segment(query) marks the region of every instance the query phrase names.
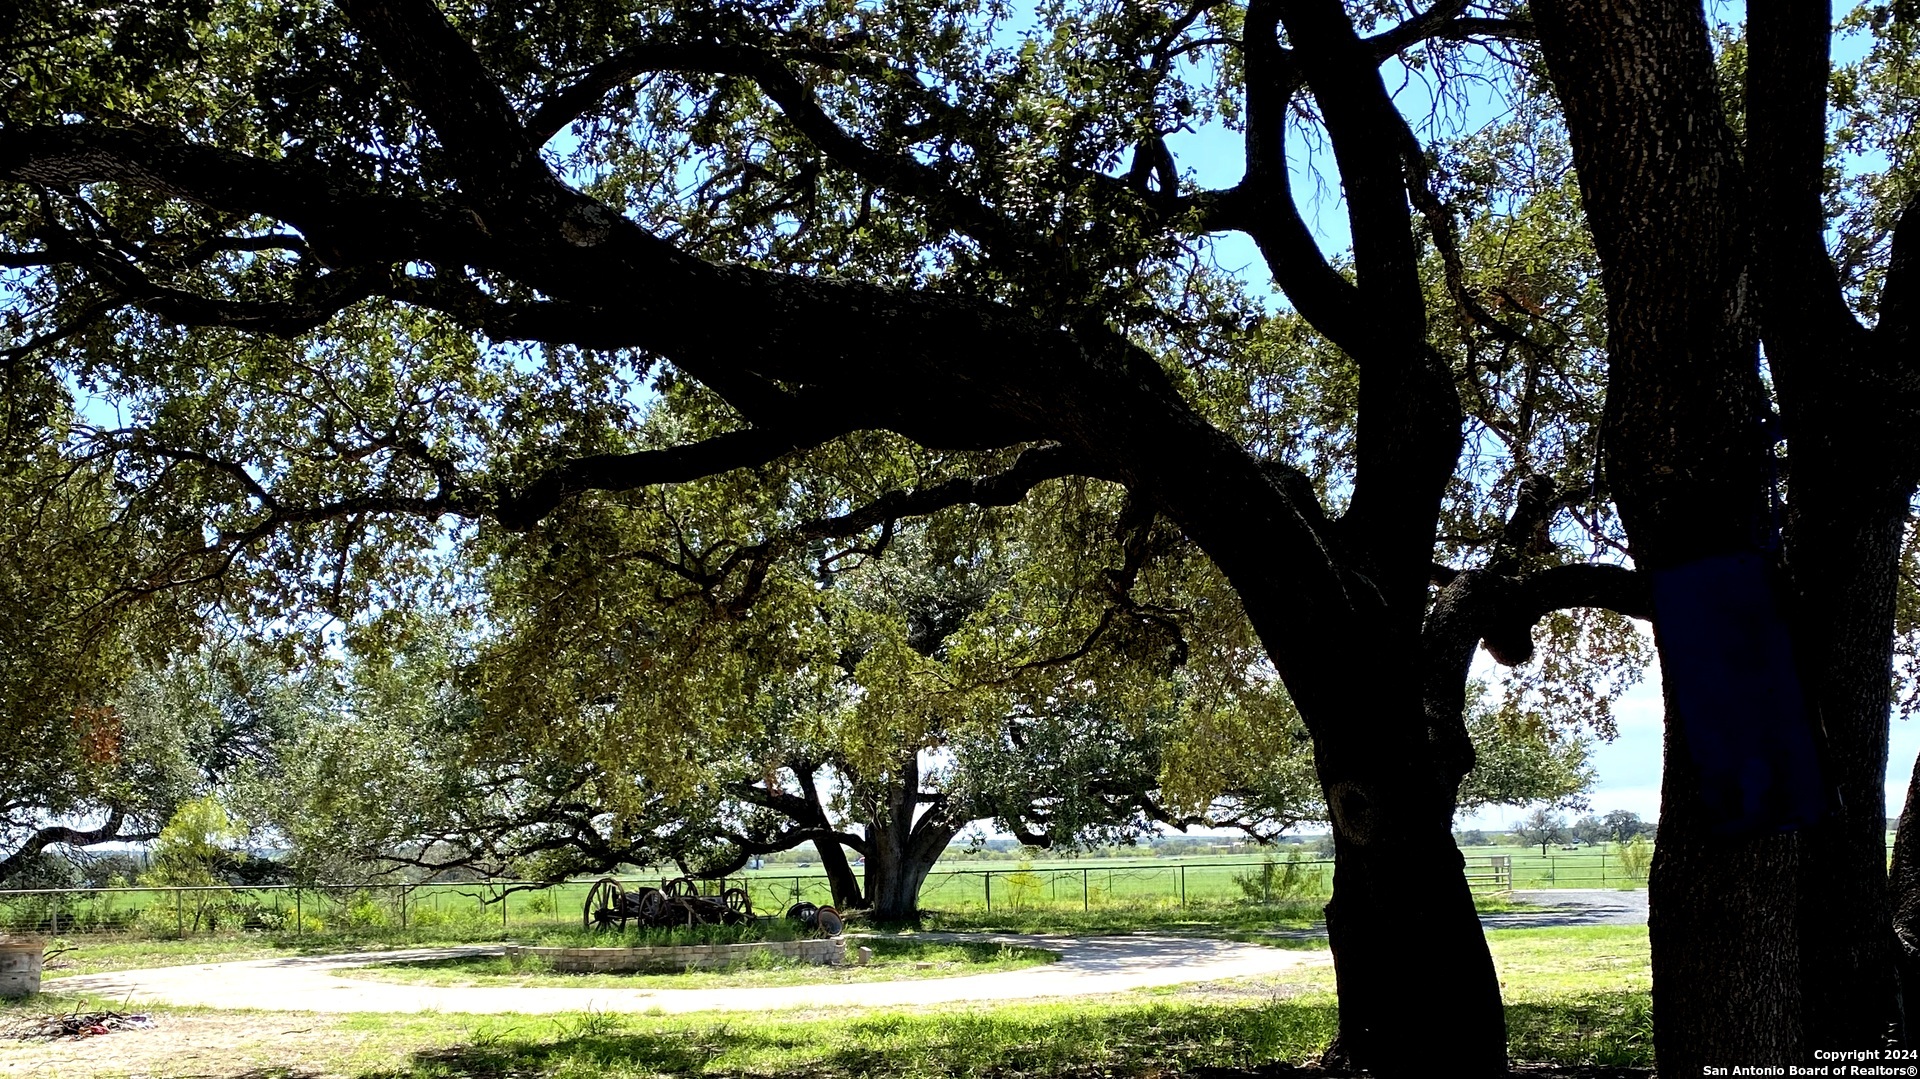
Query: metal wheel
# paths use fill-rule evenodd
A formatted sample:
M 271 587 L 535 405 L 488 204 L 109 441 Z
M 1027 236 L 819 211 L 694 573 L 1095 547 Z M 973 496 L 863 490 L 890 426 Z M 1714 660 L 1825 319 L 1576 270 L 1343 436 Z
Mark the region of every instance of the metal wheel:
M 815 913 L 815 924 L 818 930 L 830 937 L 838 937 L 844 929 L 844 921 L 837 909 L 831 906 L 821 906 Z
M 789 919 L 800 922 L 805 929 L 814 929 L 819 908 L 813 904 L 802 901 L 789 908 L 786 915 Z
M 639 894 L 636 906 L 637 916 L 642 925 L 652 928 L 661 927 L 667 925 L 667 912 L 669 900 L 666 894 L 659 889 L 645 888 Z
M 615 928 L 624 929 L 628 917 L 625 902 L 625 890 L 619 882 L 611 878 L 604 878 L 591 885 L 583 906 L 583 928 L 590 930 L 611 930 Z

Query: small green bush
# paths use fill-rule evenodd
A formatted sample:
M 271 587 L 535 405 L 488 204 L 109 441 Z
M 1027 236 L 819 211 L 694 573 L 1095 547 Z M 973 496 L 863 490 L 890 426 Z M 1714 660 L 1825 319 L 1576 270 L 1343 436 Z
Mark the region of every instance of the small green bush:
M 1256 868 L 1248 872 L 1235 874 L 1232 879 L 1248 901 L 1262 903 L 1289 902 L 1324 894 L 1324 865 L 1309 864 L 1300 848 L 1295 847 L 1282 863 L 1269 852 Z
M 1644 880 L 1648 873 L 1653 853 L 1653 845 L 1645 835 L 1636 835 L 1629 841 L 1615 844 L 1615 859 L 1628 876 Z

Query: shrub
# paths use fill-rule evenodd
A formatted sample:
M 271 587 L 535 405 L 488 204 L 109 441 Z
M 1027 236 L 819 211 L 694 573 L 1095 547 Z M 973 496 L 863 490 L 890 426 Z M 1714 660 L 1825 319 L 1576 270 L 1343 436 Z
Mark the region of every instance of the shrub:
M 1281 902 L 1297 900 L 1321 894 L 1324 889 L 1324 866 L 1309 863 L 1298 847 L 1290 851 L 1285 862 L 1278 861 L 1271 852 L 1267 853 L 1257 868 L 1249 872 L 1235 874 L 1232 879 L 1249 902 Z
M 386 928 L 389 924 L 388 912 L 371 897 L 363 897 L 352 904 L 347 911 L 346 924 L 349 928 L 358 930 L 363 929 Z
M 1615 857 L 1624 872 L 1629 876 L 1641 879 L 1646 878 L 1650 865 L 1654 846 L 1643 833 L 1624 843 L 1615 843 Z
M 1011 912 L 1018 912 L 1029 908 L 1038 900 L 1043 884 L 1042 879 L 1032 871 L 1032 861 L 1022 860 L 1017 865 L 1016 871 L 999 878 L 1003 885 L 1003 892 L 1006 909 Z

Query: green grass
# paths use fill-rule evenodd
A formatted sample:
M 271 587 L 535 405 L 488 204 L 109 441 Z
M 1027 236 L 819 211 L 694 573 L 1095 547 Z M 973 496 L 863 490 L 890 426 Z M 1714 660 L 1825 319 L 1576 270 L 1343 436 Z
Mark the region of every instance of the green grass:
M 1573 1064 L 1651 1066 L 1652 1054 L 1650 948 L 1645 926 L 1595 926 L 1591 927 L 1493 931 L 1487 934 L 1507 1003 L 1510 1053 L 1517 1059 Z
M 298 935 L 247 930 L 171 941 L 102 936 L 55 940 L 54 947 L 69 949 L 52 959 L 47 979 L 116 970 L 262 959 L 285 955 L 312 955 L 499 942 L 504 938 L 495 925 L 485 922 L 453 926 L 369 927 L 353 932 Z M 1156 932 L 1212 935 L 1285 947 L 1319 947 L 1318 943 L 1262 934 L 1307 930 L 1320 922 L 1323 900 L 1317 898 L 1270 904 L 1238 902 L 1114 904 L 1083 911 L 1076 908 L 1045 906 L 987 912 L 983 908 L 927 913 L 920 928 L 939 931 L 1081 934 Z M 623 934 L 583 931 L 577 925 L 534 927 L 504 937 L 514 942 L 555 946 L 633 946 L 793 939 L 800 931 L 784 919 L 768 919 L 749 927 L 697 927 L 691 930 L 629 930 Z M 1504 896 L 1480 896 L 1475 903 L 1484 912 L 1521 909 Z
M 1322 1048 L 1336 1027 L 1330 1003 L 1268 1008 L 1146 1002 L 1038 1003 L 1002 1008 L 716 1019 L 591 1016 L 550 1020 L 478 1021 L 470 1039 L 414 1050 L 389 1067 L 359 1072 L 360 1079 L 448 1079 L 452 1077 L 539 1076 L 620 1079 L 663 1076 L 754 1076 L 758 1077 L 879 1076 L 918 1079 L 1170 1075 L 1201 1066 L 1249 1066 L 1275 1059 L 1297 1060 Z
M 193 1073 L 222 1074 L 220 1062 L 239 1056 L 271 1061 L 278 1074 L 323 1074 L 364 1079 L 716 1079 L 818 1079 L 825 1076 L 897 1077 L 901 1079 L 1154 1079 L 1205 1066 L 1248 1067 L 1276 1060 L 1298 1062 L 1322 1049 L 1337 1023 L 1330 968 L 1288 971 L 1285 985 L 1240 982 L 1242 996 L 1222 1001 L 1218 986 L 1074 1000 L 910 1009 L 871 1009 L 680 1016 L 595 1014 L 550 1016 L 391 1015 L 301 1016 L 296 1025 L 273 1013 L 259 1013 L 260 1042 L 222 1049 L 218 1061 L 192 1063 Z M 1566 1064 L 1648 1065 L 1651 1060 L 1646 931 L 1635 926 L 1493 931 L 1488 937 L 1506 997 L 1511 1050 L 1516 1060 Z M 0 1023 L 13 1011 L 45 1012 L 83 1004 L 76 997 L 50 995 L 0 1007 Z M 232 1018 L 188 1009 L 155 1009 L 167 1030 Z M 291 1049 L 271 1040 L 287 1029 L 309 1031 L 306 1044 Z M 34 1058 L 20 1056 L 22 1074 L 33 1073 Z M 48 1045 L 46 1061 L 71 1048 Z
M 1220 903 L 1192 904 L 1182 907 L 1159 903 L 1114 904 L 1086 911 L 1069 907 L 1036 906 L 1020 909 L 987 911 L 982 908 L 926 911 L 919 926 L 925 930 L 972 932 L 1100 934 L 1143 932 L 1208 933 L 1229 930 L 1253 930 L 1273 928 L 1307 928 L 1320 919 L 1324 900 L 1303 900 L 1278 904 Z
M 1612 844 L 1598 847 L 1581 846 L 1575 851 L 1551 844 L 1544 856 L 1539 846 L 1495 846 L 1462 848 L 1468 859 L 1484 859 L 1490 856 L 1510 857 L 1514 888 L 1523 889 L 1637 889 L 1646 887 L 1645 875 L 1634 876 L 1627 873 Z
M 563 930 L 578 925 L 591 881 L 573 881 L 537 891 L 514 892 L 501 899 L 489 886 L 474 884 L 364 887 L 341 891 L 243 889 L 181 894 L 139 890 L 93 893 L 56 902 L 46 896 L 0 897 L 0 927 L 50 935 L 114 933 L 148 939 L 227 934 L 242 928 L 266 936 L 313 937 L 332 942 L 377 941 L 384 943 L 469 942 Z M 1149 906 L 1176 908 L 1247 900 L 1249 886 L 1258 888 L 1270 856 L 1284 872 L 1288 856 L 1312 854 L 1293 846 L 1272 852 L 1196 860 L 1100 858 L 1029 863 L 945 861 L 928 877 L 920 897 L 925 908 L 984 917 L 1044 908 L 1061 912 Z M 818 868 L 776 867 L 730 878 L 750 892 L 757 913 L 777 916 L 799 899 L 822 904 L 832 901 L 826 879 Z M 1534 848 L 1472 848 L 1470 858 L 1502 852 L 1514 858 L 1517 881 L 1524 887 L 1553 873 Z M 1330 866 L 1303 863 L 1294 869 L 1297 895 L 1323 895 L 1330 883 Z M 1582 852 L 1579 866 L 1556 853 L 1561 884 L 1585 885 L 1594 859 Z M 656 875 L 626 879 L 629 887 L 660 882 Z M 991 884 L 978 874 L 992 872 Z
M 1097 934 L 1145 932 L 1190 933 L 1246 939 L 1263 931 L 1310 929 L 1324 922 L 1324 896 L 1271 903 L 1220 901 L 1182 905 L 1143 902 L 1083 909 L 1038 905 L 1021 909 L 986 911 L 982 908 L 924 912 L 920 927 L 925 930 L 1024 933 Z M 1533 909 L 1504 895 L 1482 895 L 1475 898 L 1476 909 L 1485 914 Z
M 150 940 L 109 937 L 55 939 L 49 947 L 60 954 L 50 956 L 44 978 L 52 982 L 64 977 L 132 969 L 244 961 L 292 955 L 315 955 L 498 942 L 499 934 L 452 935 L 419 930 L 377 936 L 334 934 L 297 937 L 259 933 L 235 933 L 175 940 Z
M 873 950 L 871 965 L 821 966 L 762 953 L 723 969 L 651 974 L 567 973 L 553 971 L 550 964 L 529 956 L 517 968 L 504 957 L 467 957 L 419 962 L 392 962 L 338 972 L 344 977 L 435 986 L 495 986 L 617 988 L 655 990 L 855 983 L 998 973 L 1056 962 L 1058 954 L 1037 948 L 978 942 L 944 942 L 896 938 L 868 938 L 857 942 Z

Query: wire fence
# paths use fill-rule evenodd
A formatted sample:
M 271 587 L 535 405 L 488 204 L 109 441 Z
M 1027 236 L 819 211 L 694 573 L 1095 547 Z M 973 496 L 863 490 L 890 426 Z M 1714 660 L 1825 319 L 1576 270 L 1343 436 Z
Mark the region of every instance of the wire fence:
M 1522 860 L 1512 868 L 1512 887 L 1523 889 L 1589 888 L 1619 889 L 1645 886 L 1648 879 L 1644 861 L 1637 865 L 1614 854 L 1596 852 L 1591 854 L 1553 855 Z
M 520 935 L 581 926 L 591 880 L 561 882 L 493 881 L 451 883 L 97 888 L 0 891 L 0 932 L 57 936 L 110 935 L 174 938 L 247 931 L 296 936 L 383 933 L 469 937 Z M 1171 908 L 1228 902 L 1268 902 L 1324 898 L 1331 889 L 1333 862 L 1295 857 L 1237 861 L 938 870 L 928 875 L 919 895 L 922 909 L 971 913 L 1151 906 Z M 802 901 L 823 905 L 834 901 L 826 876 L 762 871 L 700 884 L 703 893 L 736 886 L 746 888 L 756 912 L 774 916 Z M 1510 857 L 1469 859 L 1467 878 L 1476 891 L 1507 891 L 1516 885 Z M 626 887 L 660 884 L 659 878 L 621 878 Z

